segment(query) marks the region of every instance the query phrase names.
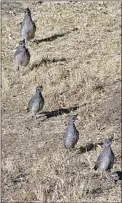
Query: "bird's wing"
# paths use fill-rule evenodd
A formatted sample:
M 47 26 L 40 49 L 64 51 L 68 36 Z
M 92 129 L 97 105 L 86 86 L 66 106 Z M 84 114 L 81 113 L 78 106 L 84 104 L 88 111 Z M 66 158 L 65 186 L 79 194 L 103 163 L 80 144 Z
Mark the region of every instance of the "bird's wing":
M 21 21 L 21 30 L 25 24 L 25 20 L 24 19 L 22 23 Z
M 36 32 L 36 25 L 32 20 L 33 27 L 34 25 L 34 29 Z
M 14 55 L 14 57 L 20 54 L 21 52 L 20 47 L 19 49 L 19 45 L 16 49 L 16 51 Z
M 79 138 L 79 132 L 76 128 L 76 133 Z
M 112 150 L 111 152 L 110 159 L 110 163 L 108 167 L 108 170 L 112 168 L 114 163 L 114 154 Z
M 26 54 L 30 57 L 30 53 L 27 48 L 25 50 Z
M 104 155 L 104 151 L 99 154 L 101 155 L 99 155 L 94 167 L 95 170 L 97 170 L 99 166 L 99 164 L 100 164 L 102 159 Z
M 36 98 L 36 95 L 32 96 L 32 97 L 29 102 L 28 104 L 27 111 L 29 112 L 31 109 Z
M 64 131 L 63 139 L 65 140 L 67 136 L 67 128 L 65 132 Z

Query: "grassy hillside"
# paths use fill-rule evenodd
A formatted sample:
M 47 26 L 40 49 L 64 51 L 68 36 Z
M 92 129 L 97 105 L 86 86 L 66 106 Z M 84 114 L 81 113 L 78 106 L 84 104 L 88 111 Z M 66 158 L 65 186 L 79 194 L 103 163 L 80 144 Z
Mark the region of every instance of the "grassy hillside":
M 93 170 L 95 162 L 100 152 L 99 143 L 112 136 L 113 140 L 112 147 L 116 157 L 115 163 L 112 171 L 120 170 L 121 154 L 120 115 L 121 68 L 120 67 L 121 55 L 120 51 L 121 29 L 121 15 L 120 2 L 112 2 L 106 3 L 100 2 L 88 3 L 59 2 L 55 3 L 47 2 L 43 3 L 33 2 L 15 1 L 17 2 L 3 2 L 2 5 L 2 196 L 3 202 L 10 201 L 33 202 L 37 201 L 44 202 L 76 202 L 101 202 L 120 202 L 121 196 L 121 188 L 120 181 L 115 184 L 105 179 L 100 180 L 100 172 Z M 13 62 L 13 57 L 15 49 L 21 39 L 20 30 L 20 24 L 23 19 L 23 9 L 29 6 L 32 12 L 32 17 L 36 24 L 37 28 L 35 39 L 29 42 L 28 48 L 31 54 L 31 58 L 29 66 L 17 71 L 16 66 Z M 74 114 L 78 114 L 81 118 L 76 124 L 80 134 L 80 138 L 78 143 L 74 150 L 70 151 L 66 150 L 63 145 L 63 136 L 67 123 L 69 117 Z M 43 93 L 45 100 L 45 105 L 43 109 L 45 113 L 45 118 L 32 119 L 26 111 L 28 102 L 35 91 L 35 87 L 42 84 L 44 88 Z

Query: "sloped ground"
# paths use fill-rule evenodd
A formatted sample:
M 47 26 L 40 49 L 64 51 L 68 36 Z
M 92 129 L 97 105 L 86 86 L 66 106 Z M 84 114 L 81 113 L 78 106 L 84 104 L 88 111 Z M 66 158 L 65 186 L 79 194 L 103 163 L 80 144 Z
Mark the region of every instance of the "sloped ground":
M 100 174 L 92 169 L 99 153 L 98 144 L 108 137 L 113 137 L 113 142 L 112 147 L 116 157 L 113 171 L 121 170 L 120 164 L 121 158 L 120 117 L 120 80 L 121 76 L 120 61 L 120 2 L 98 3 L 62 3 L 44 3 L 30 2 L 26 3 L 19 1 L 13 3 L 7 2 L 2 3 L 2 196 L 3 202 L 10 201 L 32 202 L 36 201 L 47 202 L 51 201 L 56 202 L 66 202 L 70 201 L 89 202 L 120 202 L 121 196 L 121 186 L 119 181 L 115 184 L 105 179 L 100 180 Z M 21 38 L 20 33 L 20 24 L 23 18 L 23 8 L 28 6 L 31 8 L 32 16 L 37 26 L 37 30 L 35 39 L 29 43 L 29 50 L 31 54 L 31 61 L 28 67 L 18 72 L 16 71 L 16 67 L 13 63 L 13 51 Z M 36 120 L 31 118 L 26 111 L 27 104 L 35 89 L 38 84 L 42 84 L 44 88 L 45 105 L 43 110 L 47 116 Z M 63 145 L 63 136 L 69 116 L 78 113 L 81 119 L 76 125 L 80 133 L 80 138 L 75 150 L 70 152 L 65 149 Z

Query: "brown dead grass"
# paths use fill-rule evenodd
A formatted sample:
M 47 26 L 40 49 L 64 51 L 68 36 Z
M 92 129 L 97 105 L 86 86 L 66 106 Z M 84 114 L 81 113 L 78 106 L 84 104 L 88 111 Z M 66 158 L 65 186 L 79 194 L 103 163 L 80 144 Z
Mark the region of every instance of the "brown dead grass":
M 114 140 L 112 145 L 117 160 L 112 171 L 120 170 L 120 99 L 120 39 L 120 2 L 72 3 L 53 3 L 49 2 L 40 4 L 36 2 L 21 2 L 10 2 L 2 3 L 2 90 L 2 197 L 3 201 L 15 201 L 28 202 L 32 201 L 49 202 L 49 201 L 56 202 L 82 201 L 93 202 L 120 202 L 121 196 L 121 191 L 120 182 L 116 184 L 110 182 L 106 180 L 100 180 L 99 172 L 94 172 L 93 167 L 99 153 L 96 149 L 97 143 L 102 142 L 105 138 L 113 136 Z M 20 33 L 20 23 L 23 18 L 23 8 L 28 6 L 32 9 L 32 16 L 36 23 L 37 27 L 36 37 L 33 42 L 29 42 L 29 50 L 31 54 L 31 60 L 29 66 L 20 72 L 16 72 L 15 64 L 13 64 L 13 51 L 21 38 Z M 27 103 L 34 92 L 35 88 L 38 84 L 42 84 L 44 88 L 45 105 L 43 110 L 48 112 L 55 111 L 58 113 L 60 108 L 70 109 L 70 107 L 79 106 L 77 110 L 51 117 L 42 121 L 42 119 L 34 120 L 29 117 L 26 112 Z M 71 152 L 64 149 L 62 137 L 65 130 L 68 117 L 74 113 L 78 113 L 82 119 L 76 124 L 80 134 L 80 138 L 75 150 Z M 93 147 L 89 150 L 88 146 L 90 143 Z

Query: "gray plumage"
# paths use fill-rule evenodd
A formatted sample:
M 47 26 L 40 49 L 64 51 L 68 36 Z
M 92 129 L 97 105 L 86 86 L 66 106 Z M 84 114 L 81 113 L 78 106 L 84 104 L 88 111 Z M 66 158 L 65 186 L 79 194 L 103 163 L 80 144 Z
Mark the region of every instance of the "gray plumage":
M 75 125 L 74 123 L 77 119 L 77 115 L 73 115 L 75 116 L 71 116 L 68 123 L 68 126 L 64 135 L 64 144 L 65 148 L 74 148 L 74 147 L 77 143 L 79 139 L 79 134 L 78 130 L 77 130 Z
M 29 111 L 34 115 L 41 110 L 42 110 L 42 109 L 44 105 L 44 99 L 41 92 L 42 92 L 43 88 L 42 86 L 38 86 L 37 88 L 36 86 L 36 92 L 32 97 L 28 104 L 27 110 L 29 113 Z
M 16 51 L 14 55 L 14 60 L 18 68 L 19 71 L 19 66 L 27 66 L 29 64 L 30 58 L 30 54 L 28 50 L 25 46 L 25 40 L 23 40 L 19 42 L 19 45 L 16 49 Z
M 31 12 L 29 8 L 26 8 L 24 11 L 24 18 L 21 29 L 22 38 L 25 39 L 26 44 L 27 42 L 28 41 L 34 38 L 35 37 L 36 27 L 36 26 L 31 17 Z
M 94 169 L 97 170 L 98 168 L 102 171 L 108 171 L 113 167 L 114 161 L 114 154 L 111 148 L 112 140 L 108 139 L 109 140 L 105 140 L 103 147 L 103 150 L 100 154 L 95 165 Z

